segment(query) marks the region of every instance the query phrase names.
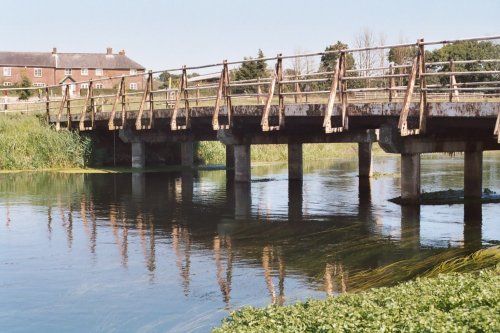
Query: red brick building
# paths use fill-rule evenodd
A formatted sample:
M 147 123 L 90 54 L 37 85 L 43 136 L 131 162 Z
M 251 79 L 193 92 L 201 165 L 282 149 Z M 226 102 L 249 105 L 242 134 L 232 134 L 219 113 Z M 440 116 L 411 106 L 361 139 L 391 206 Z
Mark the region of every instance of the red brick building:
M 71 95 L 78 94 L 80 90 L 89 87 L 86 83 L 75 84 L 75 82 L 94 80 L 107 77 L 133 74 L 146 72 L 144 67 L 126 56 L 124 50 L 114 55 L 111 48 L 107 48 L 107 53 L 58 53 L 55 47 L 52 52 L 0 52 L 0 86 L 6 87 L 12 86 L 21 81 L 23 76 L 28 77 L 34 86 L 40 87 L 65 83 L 70 85 L 70 91 Z M 126 88 L 132 90 L 143 89 L 144 81 L 142 76 L 126 78 Z M 101 89 L 110 89 L 116 85 L 118 81 L 104 80 L 94 82 L 94 88 Z

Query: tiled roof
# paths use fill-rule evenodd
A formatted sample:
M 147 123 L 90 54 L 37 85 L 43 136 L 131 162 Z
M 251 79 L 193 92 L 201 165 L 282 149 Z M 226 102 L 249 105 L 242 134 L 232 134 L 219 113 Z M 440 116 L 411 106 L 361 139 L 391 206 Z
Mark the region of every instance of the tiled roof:
M 24 67 L 22 66 L 33 67 L 74 68 L 91 68 L 114 69 L 133 69 L 144 70 L 143 66 L 132 60 L 123 54 L 80 53 L 61 53 L 53 54 L 49 52 L 45 53 L 39 52 L 0 52 L 0 67 L 10 66 L 15 67 Z

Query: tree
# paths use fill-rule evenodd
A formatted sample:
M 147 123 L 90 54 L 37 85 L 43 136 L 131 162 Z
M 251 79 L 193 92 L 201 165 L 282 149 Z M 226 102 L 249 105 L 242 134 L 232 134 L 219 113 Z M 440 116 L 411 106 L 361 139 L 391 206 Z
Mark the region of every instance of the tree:
M 336 62 L 339 56 L 339 53 L 328 53 L 323 55 L 322 54 L 320 65 L 320 70 L 329 72 L 334 71 Z M 349 48 L 347 44 L 340 42 L 342 41 L 337 41 L 337 43 L 326 47 L 324 52 L 335 51 L 339 51 L 344 50 Z M 346 53 L 346 70 L 355 69 L 355 62 L 354 58 L 351 53 Z
M 26 100 L 30 98 L 33 94 L 33 90 L 29 89 L 32 85 L 32 83 L 30 79 L 26 76 L 23 75 L 21 81 L 15 86 L 22 88 L 27 88 L 25 89 L 20 90 L 19 95 L 19 99 L 22 100 Z
M 340 53 L 334 52 L 332 53 L 322 54 L 320 65 L 320 71 L 324 72 L 325 71 L 330 72 L 334 71 L 336 63 Z M 339 51 L 344 50 L 349 48 L 347 44 L 337 41 L 337 43 L 329 46 L 325 48 L 325 52 L 334 51 Z M 355 63 L 355 59 L 351 53 L 346 53 L 346 70 L 356 69 Z M 348 84 L 350 88 L 357 88 L 361 87 L 363 83 L 358 80 L 350 80 Z M 329 89 L 331 85 L 331 81 L 329 81 L 322 85 L 321 86 L 322 89 Z M 354 72 L 350 73 L 347 73 L 347 76 L 352 77 L 359 76 Z
M 257 58 L 247 57 L 244 58 L 245 62 L 243 62 L 239 68 L 235 71 L 234 75 L 234 79 L 238 81 L 245 80 L 250 80 L 268 76 L 267 75 L 267 63 L 263 60 L 264 56 L 263 51 L 259 48 Z M 255 92 L 256 88 L 251 86 L 242 88 L 238 87 L 233 88 L 235 92 Z
M 487 41 L 465 41 L 446 45 L 433 51 L 426 53 L 426 62 L 440 62 L 452 60 L 475 60 L 500 59 L 500 45 Z M 471 64 L 455 64 L 454 71 L 500 71 L 500 63 L 473 63 Z M 500 79 L 499 75 L 470 75 L 468 76 L 456 76 L 457 82 L 471 82 L 496 81 Z M 449 64 L 430 67 L 427 71 L 442 72 L 450 71 Z M 449 84 L 449 78 L 447 75 L 440 78 L 441 84 Z

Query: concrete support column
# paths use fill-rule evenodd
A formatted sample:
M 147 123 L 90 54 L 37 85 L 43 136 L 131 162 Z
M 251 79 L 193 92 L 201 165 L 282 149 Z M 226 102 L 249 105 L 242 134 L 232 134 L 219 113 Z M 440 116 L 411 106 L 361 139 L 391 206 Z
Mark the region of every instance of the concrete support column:
M 184 167 L 193 167 L 194 163 L 194 143 L 191 141 L 187 142 L 182 142 L 181 145 L 181 165 Z
M 401 199 L 405 201 L 414 201 L 416 202 L 419 198 L 421 189 L 420 172 L 420 154 L 401 154 Z
M 482 175 L 483 151 L 465 151 L 464 160 L 464 194 L 465 198 L 473 198 L 477 199 L 481 198 L 482 194 Z
M 420 205 L 402 205 L 401 208 L 401 246 L 408 249 L 413 249 L 417 251 L 420 249 Z
M 235 182 L 251 182 L 251 160 L 250 145 L 234 145 L 235 170 Z
M 370 142 L 361 142 L 363 143 L 358 143 L 358 150 L 359 172 L 359 177 L 371 177 L 372 175 L 372 143 Z
M 303 147 L 301 143 L 292 143 L 288 145 L 288 173 L 289 180 L 296 180 L 301 181 L 303 178 Z
M 144 168 L 145 166 L 145 143 L 141 141 L 135 141 L 131 143 L 132 147 L 132 168 Z
M 234 146 L 232 145 L 227 145 L 225 146 L 226 150 L 226 169 L 234 169 L 235 165 L 235 161 Z

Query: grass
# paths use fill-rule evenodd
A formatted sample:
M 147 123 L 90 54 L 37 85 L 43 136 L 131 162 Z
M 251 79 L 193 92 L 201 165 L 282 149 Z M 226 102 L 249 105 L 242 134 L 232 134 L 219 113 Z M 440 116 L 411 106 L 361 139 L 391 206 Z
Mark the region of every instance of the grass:
M 496 246 L 478 251 L 470 255 L 451 258 L 422 273 L 413 281 L 403 283 L 393 287 L 377 288 L 362 292 L 345 294 L 336 298 L 331 297 L 325 300 L 312 300 L 287 306 L 272 305 L 262 309 L 247 307 L 233 313 L 223 321 L 222 326 L 214 330 L 215 333 L 246 332 L 500 332 L 500 323 L 497 318 L 500 311 L 500 247 Z M 393 267 L 386 267 L 381 270 L 391 271 Z
M 0 116 L 0 170 L 7 170 L 42 169 L 84 167 L 90 152 L 90 140 L 85 137 L 81 137 L 77 133 L 63 130 L 59 132 L 54 131 L 52 127 L 46 124 L 38 118 L 34 116 L 11 115 L 13 116 Z
M 357 156 L 357 143 L 340 143 L 338 144 L 305 144 L 303 147 L 303 154 L 304 160 L 312 161 L 345 158 L 352 158 Z M 280 162 L 287 161 L 288 152 L 287 151 L 287 145 L 251 145 L 251 156 L 252 162 Z M 215 141 L 203 141 L 198 144 L 196 153 L 200 164 L 225 164 L 225 147 L 222 143 Z M 381 148 L 377 145 L 373 145 L 373 152 L 378 155 L 384 154 Z

